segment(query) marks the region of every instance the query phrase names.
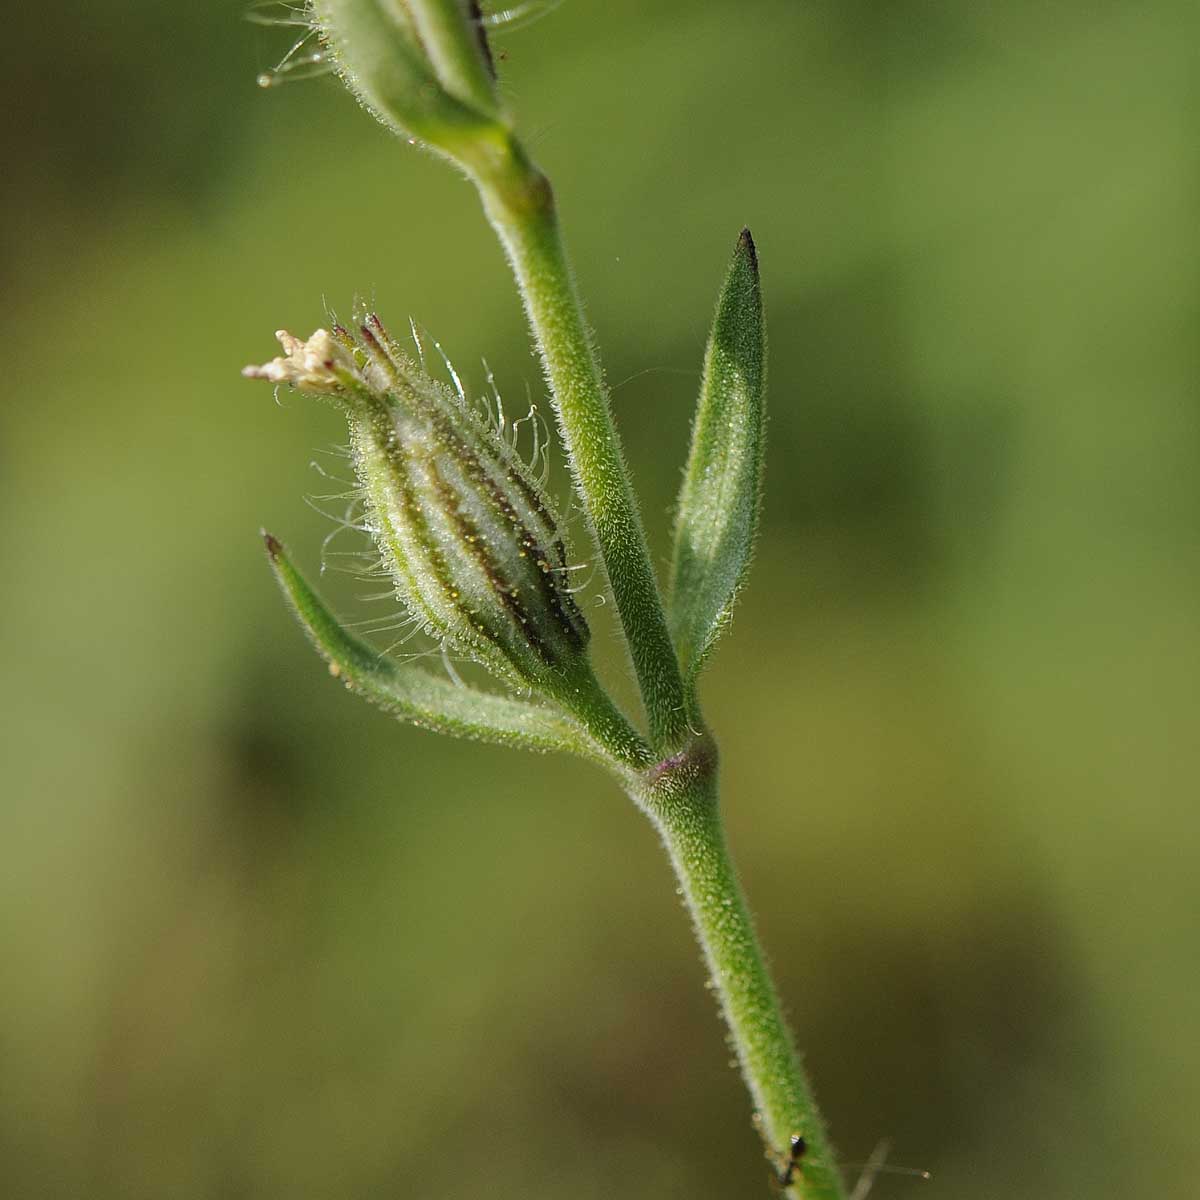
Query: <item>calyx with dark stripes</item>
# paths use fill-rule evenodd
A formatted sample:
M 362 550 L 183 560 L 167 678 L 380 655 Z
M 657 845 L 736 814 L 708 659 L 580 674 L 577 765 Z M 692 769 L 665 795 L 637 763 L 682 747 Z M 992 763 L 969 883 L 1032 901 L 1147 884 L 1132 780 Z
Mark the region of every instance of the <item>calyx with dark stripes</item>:
M 375 313 L 365 313 L 353 331 L 337 324 L 302 341 L 282 331 L 276 335 L 287 354 L 244 373 L 333 399 L 349 421 L 352 455 L 366 510 L 365 521 L 407 611 L 452 655 L 472 658 L 511 685 L 560 695 L 590 673 L 585 654 L 590 631 L 572 592 L 573 564 L 566 531 L 542 483 L 495 423 L 461 393 L 435 379 L 391 337 Z

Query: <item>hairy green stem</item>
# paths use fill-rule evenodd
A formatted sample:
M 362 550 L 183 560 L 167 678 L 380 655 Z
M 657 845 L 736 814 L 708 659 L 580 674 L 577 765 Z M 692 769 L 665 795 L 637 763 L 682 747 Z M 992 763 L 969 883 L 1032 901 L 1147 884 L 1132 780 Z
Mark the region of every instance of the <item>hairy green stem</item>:
M 503 245 L 515 275 L 546 372 L 575 481 L 610 582 L 646 708 L 652 742 L 664 754 L 679 748 L 689 736 L 685 708 L 685 693 L 630 479 L 609 409 L 600 368 L 565 251 L 550 183 L 507 130 L 498 129 L 465 163 L 480 192 L 485 210 Z
M 715 748 L 710 738 L 702 738 L 682 753 L 659 764 L 646 775 L 647 787 L 633 796 L 657 827 L 668 852 L 696 930 L 744 1078 L 755 1104 L 755 1119 L 777 1173 L 781 1177 L 789 1160 L 791 1139 L 800 1134 L 805 1148 L 797 1160 L 786 1194 L 797 1200 L 843 1200 L 845 1192 L 827 1142 L 825 1130 L 784 1017 L 728 850 L 719 811 Z
M 632 780 L 653 761 L 652 751 L 598 682 L 589 665 L 584 661 L 574 670 L 568 672 L 546 689 L 560 705 L 579 721 L 608 759 L 606 765 L 624 782 Z

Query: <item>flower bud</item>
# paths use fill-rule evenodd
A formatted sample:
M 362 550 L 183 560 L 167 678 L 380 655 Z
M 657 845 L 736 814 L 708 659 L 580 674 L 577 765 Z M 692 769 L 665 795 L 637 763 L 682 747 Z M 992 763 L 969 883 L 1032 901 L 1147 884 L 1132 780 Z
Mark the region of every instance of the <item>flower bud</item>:
M 511 684 L 557 694 L 584 669 L 589 630 L 569 588 L 571 566 L 565 530 L 541 484 L 481 410 L 432 377 L 389 336 L 375 314 L 367 314 L 356 335 L 341 327 L 316 331 L 306 342 L 281 331 L 277 336 L 286 354 L 243 373 L 334 399 L 343 409 L 350 424 L 352 453 L 366 508 L 366 521 L 406 609 L 451 651 L 474 658 Z
M 453 158 L 468 155 L 497 130 L 501 117 L 492 62 L 477 3 L 466 0 L 310 0 L 311 22 L 346 85 L 377 119 L 405 137 L 419 139 Z

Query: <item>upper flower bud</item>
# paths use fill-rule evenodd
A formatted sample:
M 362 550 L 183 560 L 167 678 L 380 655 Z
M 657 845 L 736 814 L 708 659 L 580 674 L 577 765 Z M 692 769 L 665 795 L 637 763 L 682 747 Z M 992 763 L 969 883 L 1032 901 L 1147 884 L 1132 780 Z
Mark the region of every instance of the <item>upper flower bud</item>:
M 456 158 L 468 153 L 502 121 L 493 68 L 478 4 L 468 0 L 310 0 L 311 22 L 346 85 L 378 119 L 409 138 L 416 138 Z
M 389 336 L 376 315 L 367 314 L 355 336 L 341 326 L 318 330 L 305 342 L 283 331 L 276 335 L 287 354 L 243 373 L 337 400 L 349 419 L 353 457 L 366 508 L 366 521 L 407 609 L 452 651 L 472 657 L 509 682 L 558 694 L 584 669 L 589 630 L 570 590 L 571 563 L 565 531 L 545 490 L 506 438 L 459 394 L 434 379 Z

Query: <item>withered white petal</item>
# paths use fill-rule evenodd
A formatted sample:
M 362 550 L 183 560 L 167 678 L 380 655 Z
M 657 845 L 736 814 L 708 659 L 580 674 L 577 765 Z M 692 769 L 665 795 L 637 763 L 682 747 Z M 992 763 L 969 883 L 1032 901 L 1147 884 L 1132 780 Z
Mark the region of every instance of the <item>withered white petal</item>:
M 242 370 L 244 377 L 263 379 L 271 382 L 287 384 L 299 390 L 319 394 L 330 394 L 338 390 L 346 373 L 358 374 L 356 365 L 350 353 L 336 341 L 328 330 L 318 328 L 306 341 L 296 337 L 286 330 L 278 330 L 275 335 L 286 355 L 277 357 L 262 365 L 249 365 Z

